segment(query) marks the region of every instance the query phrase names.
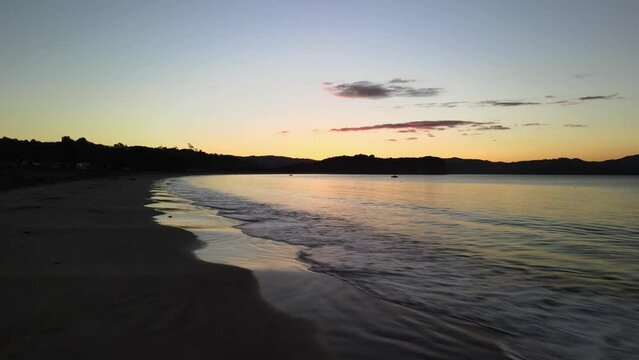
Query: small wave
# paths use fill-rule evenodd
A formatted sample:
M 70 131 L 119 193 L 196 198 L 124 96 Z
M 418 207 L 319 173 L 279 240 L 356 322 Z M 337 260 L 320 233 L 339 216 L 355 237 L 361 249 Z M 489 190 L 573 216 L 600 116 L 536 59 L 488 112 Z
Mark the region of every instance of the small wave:
M 472 322 L 507 335 L 505 343 L 512 352 L 534 359 L 629 358 L 639 350 L 630 334 L 639 335 L 639 294 L 636 278 L 639 229 L 628 224 L 620 226 L 594 221 L 587 222 L 527 214 L 515 216 L 504 213 L 486 203 L 484 210 L 407 203 L 403 200 L 326 196 L 320 206 L 300 208 L 294 203 L 277 204 L 253 199 L 238 193 L 223 192 L 213 187 L 198 187 L 184 177 L 165 183 L 169 191 L 200 206 L 215 209 L 220 215 L 242 221 L 239 227 L 246 235 L 305 246 L 297 257 L 311 266 L 311 270 L 335 276 L 379 298 L 431 313 L 442 314 Z M 298 201 L 305 200 L 301 191 L 295 195 Z M 447 202 L 455 203 L 458 199 L 452 198 Z

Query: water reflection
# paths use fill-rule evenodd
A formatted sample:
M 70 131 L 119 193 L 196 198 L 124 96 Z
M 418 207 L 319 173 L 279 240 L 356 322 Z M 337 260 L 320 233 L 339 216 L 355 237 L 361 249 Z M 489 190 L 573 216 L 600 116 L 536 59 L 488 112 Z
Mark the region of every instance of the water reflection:
M 382 298 L 430 312 L 443 313 L 473 321 L 509 334 L 509 344 L 515 352 L 531 358 L 586 358 L 611 357 L 628 358 L 639 351 L 633 340 L 639 329 L 639 177 L 521 176 L 404 176 L 394 179 L 383 176 L 251 176 L 193 177 L 174 181 L 171 191 L 200 205 L 217 208 L 225 216 L 244 221 L 240 227 L 246 234 L 306 246 L 299 256 L 315 270 L 331 274 Z

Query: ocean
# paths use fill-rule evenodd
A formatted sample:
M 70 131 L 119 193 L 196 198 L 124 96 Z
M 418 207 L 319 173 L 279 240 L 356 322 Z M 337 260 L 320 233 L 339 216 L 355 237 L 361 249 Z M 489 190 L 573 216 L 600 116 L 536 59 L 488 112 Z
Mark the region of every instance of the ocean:
M 537 359 L 634 359 L 639 355 L 639 239 L 639 176 L 546 176 L 468 175 L 424 176 L 340 175 L 217 175 L 173 178 L 158 183 L 158 191 L 211 213 L 211 217 L 191 218 L 188 229 L 206 228 L 214 215 L 232 219 L 235 227 L 267 249 L 273 241 L 294 245 L 295 251 L 282 255 L 281 261 L 296 261 L 314 272 L 330 275 L 371 296 L 434 316 L 462 321 L 487 330 L 499 337 L 499 343 L 512 358 Z M 262 265 L 277 267 L 277 261 L 264 257 Z M 233 243 L 226 246 L 233 252 Z

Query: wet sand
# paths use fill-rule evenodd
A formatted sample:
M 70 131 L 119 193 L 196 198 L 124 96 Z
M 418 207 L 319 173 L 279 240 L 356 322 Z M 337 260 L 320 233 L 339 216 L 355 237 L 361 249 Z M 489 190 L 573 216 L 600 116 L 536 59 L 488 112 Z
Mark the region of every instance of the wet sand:
M 259 294 L 257 281 L 250 271 L 237 267 L 199 261 L 191 252 L 202 244 L 187 230 L 158 225 L 153 219 L 156 211 L 143 206 L 149 202 L 149 189 L 156 176 L 134 178 L 100 179 L 17 190 L 0 193 L 0 341 L 0 359 L 212 359 L 322 359 L 327 358 L 314 327 L 310 322 L 284 314 L 265 302 Z
M 261 295 L 272 305 L 288 314 L 310 320 L 316 325 L 330 355 L 336 359 L 352 360 L 387 359 L 417 360 L 422 359 L 507 359 L 506 349 L 498 343 L 502 335 L 473 324 L 439 314 L 429 314 L 382 300 L 356 288 L 348 283 L 326 274 L 309 271 L 308 266 L 297 259 L 297 253 L 304 247 L 248 236 L 237 228 L 241 221 L 218 216 L 216 210 L 195 205 L 189 201 L 169 194 L 160 183 L 154 192 L 155 203 L 151 205 L 164 213 L 156 216 L 158 222 L 165 225 L 187 229 L 197 235 L 207 246 L 195 250 L 196 255 L 206 261 L 233 265 L 252 270 L 258 280 Z

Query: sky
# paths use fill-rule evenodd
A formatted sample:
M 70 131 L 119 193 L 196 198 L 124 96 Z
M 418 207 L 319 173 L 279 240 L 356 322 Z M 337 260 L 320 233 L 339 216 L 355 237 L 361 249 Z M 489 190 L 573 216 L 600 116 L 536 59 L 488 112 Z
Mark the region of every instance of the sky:
M 275 1 L 183 1 L 1 0 L 0 5 L 0 136 L 56 142 L 63 136 L 84 137 L 95 143 L 177 147 L 192 145 L 207 152 L 240 155 L 278 155 L 319 159 L 337 155 L 372 154 L 382 157 L 440 156 L 509 161 L 563 157 L 601 160 L 639 154 L 639 1 L 542 0 L 462 1 L 449 0 Z

